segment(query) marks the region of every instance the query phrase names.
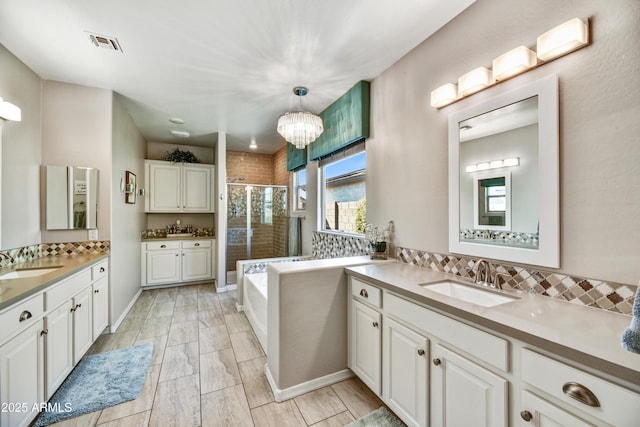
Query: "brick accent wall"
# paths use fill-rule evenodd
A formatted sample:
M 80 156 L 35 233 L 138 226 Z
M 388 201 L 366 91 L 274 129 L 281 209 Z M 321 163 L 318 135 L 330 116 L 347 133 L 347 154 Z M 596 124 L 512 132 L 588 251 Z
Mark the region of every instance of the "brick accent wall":
M 239 183 L 252 184 L 257 184 L 274 185 L 274 166 L 273 155 L 265 154 L 243 152 L 227 151 L 226 157 L 227 167 L 227 177 L 230 179 L 240 177 L 245 179 Z
M 279 150 L 273 154 L 274 176 L 274 185 L 289 185 L 289 173 L 287 170 L 287 146 L 285 145 Z

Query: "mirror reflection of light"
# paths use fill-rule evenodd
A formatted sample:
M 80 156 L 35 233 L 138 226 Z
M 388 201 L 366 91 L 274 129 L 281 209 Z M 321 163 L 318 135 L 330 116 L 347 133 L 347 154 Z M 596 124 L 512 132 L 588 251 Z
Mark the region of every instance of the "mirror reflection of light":
M 500 160 L 497 160 L 475 164 L 470 165 L 466 166 L 465 171 L 469 173 L 505 167 L 519 166 L 520 162 L 518 157 L 517 157 Z

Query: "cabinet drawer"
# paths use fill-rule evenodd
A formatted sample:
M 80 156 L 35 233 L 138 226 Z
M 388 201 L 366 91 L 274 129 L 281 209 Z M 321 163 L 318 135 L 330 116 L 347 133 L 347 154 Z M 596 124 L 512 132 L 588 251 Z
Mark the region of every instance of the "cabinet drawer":
M 53 286 L 45 291 L 45 311 L 53 309 L 66 300 L 70 299 L 72 297 L 79 291 L 91 283 L 91 269 L 88 268 L 68 278 Z
M 91 267 L 91 269 L 92 281 L 96 281 L 104 277 L 108 276 L 108 260 L 104 260 L 102 261 L 97 263 Z
M 355 278 L 351 277 L 351 291 L 353 296 L 360 300 L 379 308 L 381 305 L 381 290 L 378 288 L 368 284 Z
M 13 335 L 13 334 L 37 321 L 41 321 L 43 313 L 43 296 L 40 294 L 25 301 L 19 302 L 5 311 L 0 316 L 0 343 Z
M 572 406 L 582 411 L 618 427 L 638 425 L 639 415 L 640 395 L 622 387 L 570 366 L 527 349 L 522 349 L 522 380 L 527 383 Z M 588 389 L 599 402 L 599 406 L 592 406 L 579 400 L 581 395 L 589 395 Z M 570 394 L 577 396 L 570 398 Z
M 199 240 L 197 241 L 183 241 L 182 244 L 182 248 L 184 249 L 199 248 L 210 248 L 213 241 L 209 240 Z
M 385 294 L 385 308 L 387 313 L 425 332 L 436 336 L 456 347 L 505 372 L 509 370 L 508 357 L 508 342 L 504 339 L 495 336 L 458 321 L 434 312 L 417 304 L 410 302 L 391 294 Z
M 159 242 L 150 242 L 146 243 L 146 249 L 148 250 L 152 250 L 175 249 L 180 249 L 180 241 L 161 241 Z

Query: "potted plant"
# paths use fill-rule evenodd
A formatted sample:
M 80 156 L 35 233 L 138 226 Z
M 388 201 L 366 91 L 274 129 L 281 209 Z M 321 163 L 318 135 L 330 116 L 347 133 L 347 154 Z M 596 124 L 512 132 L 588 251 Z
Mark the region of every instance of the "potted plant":
M 391 234 L 393 222 L 389 221 L 386 227 L 382 228 L 369 223 L 366 224 L 365 229 L 365 236 L 370 245 L 370 253 L 371 259 L 387 259 L 388 251 L 388 244 Z

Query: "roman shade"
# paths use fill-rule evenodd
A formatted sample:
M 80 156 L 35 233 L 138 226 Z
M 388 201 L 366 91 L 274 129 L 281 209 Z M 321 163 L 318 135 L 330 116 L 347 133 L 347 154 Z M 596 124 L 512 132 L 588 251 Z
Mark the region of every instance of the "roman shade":
M 301 149 L 297 149 L 293 144 L 287 143 L 287 171 L 296 171 L 305 167 L 307 162 L 307 148 Z
M 327 156 L 369 136 L 370 83 L 366 81 L 360 81 L 346 93 L 328 107 L 320 114 L 324 123 L 324 132 L 318 139 L 309 146 L 311 160 L 317 160 Z

